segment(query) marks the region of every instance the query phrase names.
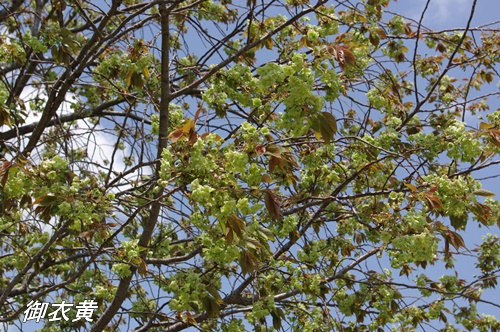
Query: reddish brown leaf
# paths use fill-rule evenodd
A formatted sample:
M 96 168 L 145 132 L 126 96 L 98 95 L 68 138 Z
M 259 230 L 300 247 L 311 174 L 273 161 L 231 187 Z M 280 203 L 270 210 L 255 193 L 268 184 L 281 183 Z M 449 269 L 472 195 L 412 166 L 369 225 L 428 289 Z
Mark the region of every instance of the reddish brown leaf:
M 241 269 L 243 274 L 247 274 L 252 272 L 256 270 L 258 267 L 258 259 L 252 253 L 247 250 L 242 250 L 239 254 L 239 261 Z
M 84 231 L 79 234 L 79 237 L 89 240 L 91 240 L 93 237 L 95 233 L 95 230 L 86 230 L 88 231 Z
M 441 209 L 443 208 L 443 205 L 440 199 L 440 198 L 433 194 L 431 190 L 427 191 L 429 192 L 424 193 L 424 197 L 426 200 L 430 209 L 430 210 Z
M 240 218 L 234 214 L 231 214 L 227 219 L 227 225 L 231 230 L 235 232 L 238 237 L 242 238 L 243 232 L 244 234 L 247 230 L 245 221 Z
M 44 195 L 46 196 L 41 196 L 36 199 L 33 203 L 33 204 L 37 204 L 40 206 L 45 207 L 49 206 L 53 204 L 57 201 L 57 197 L 56 197 L 52 195 Z
M 234 241 L 234 234 L 233 230 L 228 227 L 225 230 L 224 234 L 225 240 L 228 245 L 231 245 Z
M 269 170 L 272 174 L 274 171 L 274 170 L 276 167 L 277 166 L 281 168 L 281 160 L 278 158 L 274 156 L 272 156 L 270 157 L 269 166 Z
M 189 133 L 189 143 L 193 144 L 198 140 L 199 136 L 194 129 L 193 127 Z
M 184 133 L 182 128 L 180 128 L 175 130 L 169 134 L 168 139 L 173 143 L 177 142 L 183 135 Z
M 266 151 L 267 154 L 273 156 L 277 158 L 282 158 L 282 154 L 286 152 L 286 149 L 281 146 L 275 144 L 271 144 L 267 146 Z
M 281 212 L 281 204 L 275 194 L 273 194 L 270 190 L 266 191 L 264 201 L 265 199 L 265 205 L 271 219 L 276 220 L 281 220 L 282 217 Z
M 9 174 L 9 170 L 12 165 L 12 163 L 8 161 L 4 161 L 0 169 L 1 182 L 2 186 L 5 186 Z
M 406 24 L 404 29 L 406 34 L 407 35 L 411 37 L 413 37 L 415 34 L 412 29 L 411 26 L 411 22 L 410 22 Z
M 489 136 L 490 140 L 495 146 L 500 147 L 500 130 L 492 129 L 490 129 L 489 132 Z
M 446 52 L 446 48 L 443 44 L 439 43 L 438 43 L 436 47 L 436 50 L 442 53 Z
M 196 124 L 197 120 L 202 109 L 202 107 L 200 107 L 198 108 L 193 120 L 194 124 Z
M 214 134 L 215 136 L 215 140 L 218 141 L 222 140 L 222 137 L 219 135 L 215 133 L 210 132 L 206 132 L 204 133 L 200 136 L 200 137 L 204 139 L 205 138 L 211 134 Z
M 376 31 L 376 32 L 379 36 L 380 39 L 384 39 L 387 38 L 387 34 L 386 33 L 382 28 L 378 28 Z
M 486 226 L 488 225 L 490 220 L 492 216 L 492 211 L 490 207 L 484 204 L 479 203 L 475 203 L 471 208 L 471 210 L 481 223 Z
M 266 151 L 266 147 L 264 145 L 260 144 L 256 146 L 255 150 L 257 154 L 257 156 L 259 156 L 263 155 Z
M 457 251 L 461 247 L 466 248 L 465 243 L 463 239 L 460 234 L 457 233 L 452 231 L 449 231 L 448 234 L 449 241 Z

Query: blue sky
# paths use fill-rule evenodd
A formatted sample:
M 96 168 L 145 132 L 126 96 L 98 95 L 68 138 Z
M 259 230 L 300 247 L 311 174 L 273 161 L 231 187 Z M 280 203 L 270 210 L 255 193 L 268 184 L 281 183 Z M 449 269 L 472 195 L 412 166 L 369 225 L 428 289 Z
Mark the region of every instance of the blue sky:
M 470 14 L 473 0 L 432 0 L 422 23 L 429 28 L 437 30 L 446 29 L 461 28 L 465 27 Z M 474 17 L 472 21 L 471 27 L 475 28 L 480 27 L 493 22 L 498 22 L 494 25 L 489 27 L 500 27 L 500 16 L 498 10 L 498 0 L 479 0 L 476 5 Z M 414 1 L 401 0 L 391 3 L 389 10 L 396 12 L 418 21 L 427 1 L 421 0 Z M 481 242 L 481 237 L 489 233 L 500 235 L 500 230 L 496 227 L 489 228 L 483 227 L 478 227 L 477 223 L 469 221 L 466 231 L 462 233 L 466 244 L 469 249 L 472 249 Z M 456 270 L 460 272 L 460 277 L 471 277 L 475 271 L 472 266 L 473 260 L 463 259 L 457 261 Z M 492 178 L 483 181 L 483 187 L 497 194 L 496 199 L 500 199 L 500 188 L 498 178 Z M 485 178 L 500 175 L 500 166 L 495 166 L 485 171 L 481 171 L 474 174 L 476 178 L 484 177 Z M 489 289 L 484 292 L 485 298 L 498 304 L 499 291 Z M 479 305 L 478 307 L 486 313 L 500 317 L 500 310 L 496 307 Z M 468 125 L 477 128 L 482 120 L 467 115 L 465 119 Z M 490 112 L 492 112 L 500 107 L 500 102 L 498 97 L 489 99 Z M 496 89 L 499 82 L 495 81 L 489 88 Z M 435 271 L 437 275 L 440 271 Z M 450 271 L 442 271 L 444 273 Z

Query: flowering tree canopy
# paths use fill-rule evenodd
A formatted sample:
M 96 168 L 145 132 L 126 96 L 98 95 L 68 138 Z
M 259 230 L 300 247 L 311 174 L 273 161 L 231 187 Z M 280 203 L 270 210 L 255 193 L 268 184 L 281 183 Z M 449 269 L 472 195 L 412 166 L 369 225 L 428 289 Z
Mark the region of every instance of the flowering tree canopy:
M 0 320 L 5 326 L 31 324 L 45 331 L 102 330 L 173 331 L 192 329 L 207 331 L 307 331 L 462 330 L 498 331 L 499 304 L 492 299 L 500 272 L 499 205 L 492 192 L 484 188 L 487 178 L 499 174 L 500 154 L 499 62 L 500 24 L 473 25 L 478 0 L 470 1 L 470 13 L 460 28 L 436 30 L 425 25 L 432 1 L 428 0 L 416 19 L 395 13 L 389 0 L 338 1 L 123 0 L 13 0 L 0 6 L 0 273 Z M 33 309 L 48 309 L 45 317 L 36 321 Z M 468 241 L 472 233 L 483 232 L 484 237 Z M 62 312 L 67 319 L 50 320 Z

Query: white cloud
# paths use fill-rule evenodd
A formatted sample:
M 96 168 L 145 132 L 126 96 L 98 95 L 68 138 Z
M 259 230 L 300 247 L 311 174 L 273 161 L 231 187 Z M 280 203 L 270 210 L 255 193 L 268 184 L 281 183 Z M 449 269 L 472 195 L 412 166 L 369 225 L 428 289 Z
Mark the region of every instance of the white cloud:
M 431 0 L 424 17 L 423 24 L 431 29 L 444 28 L 452 28 L 458 26 L 463 26 L 467 19 L 471 8 L 472 0 Z M 393 11 L 402 13 L 405 16 L 410 18 L 418 22 L 425 7 L 426 1 L 420 0 L 422 1 L 398 1 L 390 6 L 394 6 Z
M 466 18 L 465 14 L 469 12 L 470 6 L 470 0 L 436 0 L 431 2 L 426 17 L 426 21 L 434 26 L 435 24 L 452 23 L 456 22 L 458 23 L 462 22 L 462 18 Z

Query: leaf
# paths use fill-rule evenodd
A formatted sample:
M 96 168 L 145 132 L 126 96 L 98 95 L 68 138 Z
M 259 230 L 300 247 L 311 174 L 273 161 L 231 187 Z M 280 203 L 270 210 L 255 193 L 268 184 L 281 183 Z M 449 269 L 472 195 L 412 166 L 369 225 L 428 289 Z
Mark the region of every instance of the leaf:
M 85 239 L 90 240 L 92 239 L 95 233 L 95 230 L 87 230 L 87 231 L 80 232 L 78 236 L 81 238 Z
M 490 129 L 489 132 L 490 143 L 491 141 L 495 146 L 500 147 L 500 130 L 492 129 Z
M 271 241 L 275 241 L 275 236 L 273 232 L 267 228 L 261 225 L 259 225 L 258 229 L 257 227 L 257 232 L 262 236 L 266 238 Z
M 51 47 L 51 53 L 52 57 L 56 62 L 57 63 L 59 64 L 60 63 L 59 58 L 59 47 L 56 45 L 55 45 Z
M 424 192 L 424 197 L 426 200 L 430 210 L 443 209 L 443 205 L 440 199 L 440 198 L 435 195 L 431 194 L 433 193 L 426 192 L 425 194 Z
M 492 211 L 490 207 L 484 204 L 479 203 L 475 203 L 471 208 L 471 210 L 478 219 L 483 225 L 488 226 L 490 220 L 492 216 Z
M 187 318 L 188 323 L 192 326 L 198 326 L 198 325 L 194 317 L 191 313 L 187 311 L 185 314 Z
M 406 34 L 411 37 L 413 36 L 413 32 L 411 28 L 411 22 L 407 23 L 406 22 L 404 29 Z
M 320 122 L 318 117 L 316 116 L 309 118 L 311 128 L 317 133 L 321 132 L 320 131 Z M 318 141 L 320 139 L 317 134 Z
M 273 180 L 269 174 L 265 173 L 266 174 L 263 174 L 261 178 L 261 182 L 270 183 L 274 182 L 273 181 Z
M 324 226 L 324 222 L 316 222 L 311 225 L 318 236 L 321 230 L 321 227 Z
M 444 312 L 440 311 L 439 314 L 439 320 L 445 323 L 449 322 L 448 321 L 446 315 L 445 316 Z
M 168 139 L 173 143 L 177 142 L 182 136 L 183 138 L 184 133 L 182 128 L 180 128 L 173 131 L 168 135 Z
M 380 42 L 380 38 L 379 34 L 372 32 L 370 32 L 369 36 L 369 40 L 372 45 L 376 48 L 378 48 Z
M 69 186 L 70 185 L 71 185 L 73 181 L 74 178 L 78 176 L 73 172 L 71 171 L 66 171 L 64 174 L 67 182 Z
M 333 58 L 338 62 L 342 70 L 344 70 L 346 62 L 347 63 L 352 65 L 355 61 L 354 57 L 347 47 L 343 46 L 335 45 L 328 45 L 327 48 L 328 52 L 332 54 Z
M 189 140 L 188 140 L 190 144 L 193 144 L 198 140 L 199 136 L 194 129 L 192 129 L 189 134 Z
M 462 214 L 464 215 L 457 216 L 451 215 L 449 216 L 451 225 L 457 230 L 465 230 L 467 224 L 468 218 L 467 214 Z
M 402 268 L 399 274 L 399 276 L 403 276 L 404 275 L 408 276 L 412 273 L 413 269 L 410 265 L 406 264 L 402 267 Z
M 65 37 L 70 36 L 68 35 L 72 35 L 72 34 L 71 30 L 67 29 L 66 27 L 62 27 L 60 30 L 60 34 Z
M 209 296 L 207 296 L 202 298 L 202 303 L 204 308 L 207 315 L 212 318 L 217 317 L 220 315 L 220 308 L 216 300 Z
M 1 166 L 0 168 L 0 172 L 1 180 L 2 187 L 5 187 L 5 185 L 8 179 L 9 173 L 9 169 L 11 168 L 12 164 L 10 161 L 4 161 Z
M 149 78 L 150 75 L 149 72 L 148 66 L 146 66 L 142 68 L 142 72 L 145 78 Z
M 492 197 L 496 195 L 496 194 L 492 192 L 485 189 L 478 189 L 474 191 L 473 194 L 480 196 L 487 197 Z
M 404 181 L 403 184 L 407 187 L 413 192 L 416 192 L 417 190 L 416 186 L 413 185 Z
M 257 156 L 262 156 L 266 151 L 266 147 L 264 145 L 260 144 L 256 146 L 255 150 L 257 154 Z
M 60 208 L 59 209 L 59 205 L 55 204 L 53 205 L 51 205 L 50 208 L 50 215 L 54 215 L 58 212 Z
M 281 220 L 282 217 L 281 212 L 281 204 L 275 194 L 274 194 L 269 190 L 267 191 L 266 191 L 264 199 L 266 208 L 268 212 L 271 219 L 276 220 Z
M 139 274 L 143 277 L 147 275 L 148 271 L 148 267 L 145 261 L 140 257 L 136 257 L 136 266 L 137 264 Z
M 131 85 L 131 80 L 132 76 L 134 73 L 133 69 L 128 69 L 128 70 L 125 77 L 125 85 L 126 87 L 130 87 Z
M 216 286 L 211 285 L 207 285 L 206 288 L 206 289 L 211 296 L 220 304 L 224 303 L 218 291 L 215 287 Z
M 255 250 L 260 249 L 262 246 L 261 242 L 256 239 L 251 237 L 247 237 L 245 240 L 245 241 L 244 245 L 249 248 Z
M 446 52 L 446 48 L 442 43 L 438 43 L 436 47 L 436 51 L 438 51 L 442 53 L 445 53 Z
M 266 151 L 267 154 L 273 156 L 277 158 L 282 158 L 282 154 L 287 150 L 283 147 L 275 144 L 271 144 L 267 146 Z
M 228 224 L 228 225 L 231 229 L 233 231 L 238 235 L 238 237 L 242 238 L 243 234 L 247 232 L 247 230 L 245 221 L 240 218 L 234 214 L 232 214 L 227 218 Z
M 273 321 L 273 325 L 274 329 L 278 331 L 280 330 L 282 326 L 281 319 L 282 319 L 280 315 L 275 311 L 280 310 L 282 309 L 278 308 L 272 311 L 271 312 L 272 319 Z
M 448 229 L 449 228 L 442 223 L 443 222 L 437 221 L 434 224 L 434 226 L 440 231 L 447 231 Z
M 247 274 L 252 272 L 256 270 L 258 266 L 258 259 L 252 253 L 247 250 L 241 250 L 239 254 L 239 261 L 241 269 L 243 274 Z
M 202 107 L 199 107 L 196 112 L 193 120 L 193 127 L 194 129 L 194 125 L 195 125 L 200 114 L 202 110 Z
M 224 235 L 228 234 L 227 233 L 227 224 L 226 220 L 219 219 L 219 223 L 221 227 L 221 229 Z
M 300 234 L 296 228 L 295 230 L 294 230 L 289 233 L 289 237 L 291 242 L 294 243 L 298 240 L 300 239 Z
M 344 53 L 344 57 L 345 63 L 352 66 L 356 64 L 356 60 L 352 52 L 346 46 L 342 46 L 342 50 Z
M 379 29 L 376 29 L 377 34 L 379 35 L 380 39 L 385 39 L 387 38 L 387 34 L 386 33 L 382 28 L 377 28 Z
M 300 182 L 300 180 L 295 174 L 291 173 L 287 173 L 286 176 L 286 182 L 290 184 L 291 185 L 297 185 L 298 182 Z
M 480 129 L 486 130 L 494 128 L 495 126 L 494 124 L 486 122 L 481 122 L 480 125 Z
M 195 124 L 194 120 L 189 118 L 188 118 L 182 128 L 182 131 L 187 134 L 189 134 L 193 129 L 194 131 Z
M 391 310 L 392 313 L 397 314 L 400 310 L 399 311 L 399 306 L 396 301 L 392 300 L 390 304 Z
M 226 244 L 227 243 L 229 245 L 233 244 L 234 240 L 234 233 L 232 229 L 228 228 L 227 227 L 224 233 L 225 237 Z
M 331 114 L 327 112 L 323 112 L 315 116 L 310 118 L 310 125 L 314 132 L 317 139 L 323 138 L 326 144 L 330 143 L 334 135 L 337 131 L 337 125 L 335 117 Z
M 449 241 L 457 251 L 461 247 L 466 248 L 465 243 L 463 239 L 460 234 L 457 233 L 452 231 L 449 231 L 448 236 Z
M 53 204 L 57 201 L 57 197 L 56 197 L 52 195 L 44 195 L 46 196 L 41 196 L 36 199 L 33 203 L 34 205 L 38 204 L 40 206 L 45 207 L 49 206 Z
M 133 72 L 133 73 L 130 78 L 130 86 L 137 88 L 143 88 L 144 84 L 144 79 L 143 81 L 142 75 L 137 72 Z
M 278 158 L 274 156 L 272 156 L 270 157 L 269 166 L 269 171 L 272 173 L 276 167 L 277 166 L 281 168 L 281 160 Z
M 207 132 L 203 133 L 200 137 L 203 139 L 212 134 L 215 135 L 215 140 L 217 141 L 221 141 L 222 139 L 222 138 L 219 134 L 210 132 Z
M 443 205 L 439 197 L 434 194 L 437 190 L 437 186 L 433 186 L 427 191 L 423 193 L 423 196 L 428 206 L 431 211 L 438 209 L 442 209 Z
M 272 50 L 273 46 L 274 46 L 274 42 L 272 38 L 267 38 L 264 42 L 264 46 L 267 48 L 265 49 Z
M 20 206 L 23 207 L 27 207 L 27 206 L 32 204 L 32 197 L 30 195 L 26 194 L 24 194 L 21 199 L 20 202 Z
M 10 128 L 12 128 L 12 118 L 9 112 L 4 107 L 0 106 L 0 126 L 2 125 L 6 125 Z
M 336 120 L 333 115 L 327 112 L 323 112 L 319 115 L 320 127 L 320 131 L 323 138 L 327 144 L 331 141 L 334 135 L 337 131 L 337 125 Z

